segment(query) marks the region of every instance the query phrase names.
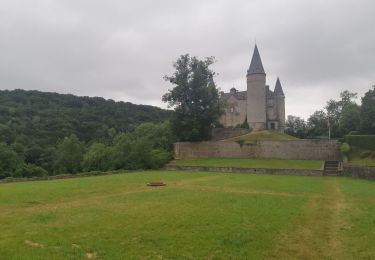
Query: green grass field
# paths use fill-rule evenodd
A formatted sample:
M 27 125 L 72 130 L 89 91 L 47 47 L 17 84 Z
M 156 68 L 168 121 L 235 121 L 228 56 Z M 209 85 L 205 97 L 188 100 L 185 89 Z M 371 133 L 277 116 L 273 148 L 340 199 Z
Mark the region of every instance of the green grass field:
M 143 172 L 62 180 L 0 184 L 0 259 L 182 259 L 267 259 L 272 258 L 293 259 L 375 259 L 375 182 L 344 178 L 235 174 L 221 174 L 201 172 L 175 172 L 150 171 Z M 158 188 L 144 186 L 147 181 L 164 180 L 168 186 Z
M 174 161 L 175 164 L 181 166 L 197 166 L 220 167 L 227 167 L 250 168 L 260 168 L 283 169 L 296 169 L 317 170 L 321 169 L 323 165 L 323 161 L 317 160 L 292 160 L 270 159 L 247 159 L 225 158 L 206 158 L 202 159 L 196 159 L 178 160 Z
M 248 134 L 230 138 L 226 139 L 226 141 L 237 141 L 252 142 L 258 140 L 298 140 L 298 138 L 289 135 L 284 133 L 274 132 L 266 130 L 262 131 L 257 131 L 251 132 Z

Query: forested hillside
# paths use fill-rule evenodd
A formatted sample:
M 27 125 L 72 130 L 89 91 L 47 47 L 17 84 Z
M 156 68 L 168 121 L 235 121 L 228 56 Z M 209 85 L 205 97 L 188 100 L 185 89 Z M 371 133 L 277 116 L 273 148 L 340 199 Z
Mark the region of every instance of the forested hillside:
M 12 176 L 15 169 L 12 165 L 28 164 L 40 166 L 50 173 L 54 171 L 56 161 L 53 157 L 57 157 L 59 146 L 66 137 L 76 137 L 86 148 L 93 143 L 111 144 L 116 136 L 132 131 L 139 125 L 146 122 L 158 123 L 167 120 L 173 112 L 152 106 L 138 105 L 127 102 L 117 102 L 97 97 L 79 97 L 71 95 L 33 91 L 17 90 L 11 91 L 5 90 L 0 92 L 0 177 Z

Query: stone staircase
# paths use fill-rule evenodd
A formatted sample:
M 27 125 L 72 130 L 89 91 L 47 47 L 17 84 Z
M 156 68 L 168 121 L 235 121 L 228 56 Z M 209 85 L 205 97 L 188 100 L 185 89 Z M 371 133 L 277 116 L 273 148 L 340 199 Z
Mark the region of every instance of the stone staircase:
M 338 176 L 339 172 L 341 171 L 340 162 L 338 161 L 325 161 L 324 166 L 324 173 L 323 171 L 324 176 Z

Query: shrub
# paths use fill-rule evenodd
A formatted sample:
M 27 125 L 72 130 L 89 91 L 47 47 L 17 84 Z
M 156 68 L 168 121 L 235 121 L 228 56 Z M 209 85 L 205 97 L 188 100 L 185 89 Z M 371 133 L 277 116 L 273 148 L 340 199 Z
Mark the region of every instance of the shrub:
M 351 149 L 349 144 L 347 143 L 343 143 L 340 147 L 340 151 L 342 155 L 347 156 L 349 156 Z
M 375 135 L 346 135 L 345 138 L 346 144 L 347 142 L 350 146 L 357 147 L 363 149 L 375 150 Z
M 37 177 L 47 176 L 48 174 L 48 172 L 44 169 L 43 168 L 33 164 L 22 164 L 20 167 L 19 166 L 15 172 L 14 177 L 26 177 L 28 178 L 36 176 Z

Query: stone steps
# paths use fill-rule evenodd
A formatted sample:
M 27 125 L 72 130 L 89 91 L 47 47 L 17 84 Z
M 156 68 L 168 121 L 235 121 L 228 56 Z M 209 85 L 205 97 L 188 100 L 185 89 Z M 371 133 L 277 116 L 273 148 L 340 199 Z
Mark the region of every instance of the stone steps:
M 339 174 L 340 169 L 340 165 L 339 161 L 325 161 L 324 166 L 324 176 L 338 176 Z

